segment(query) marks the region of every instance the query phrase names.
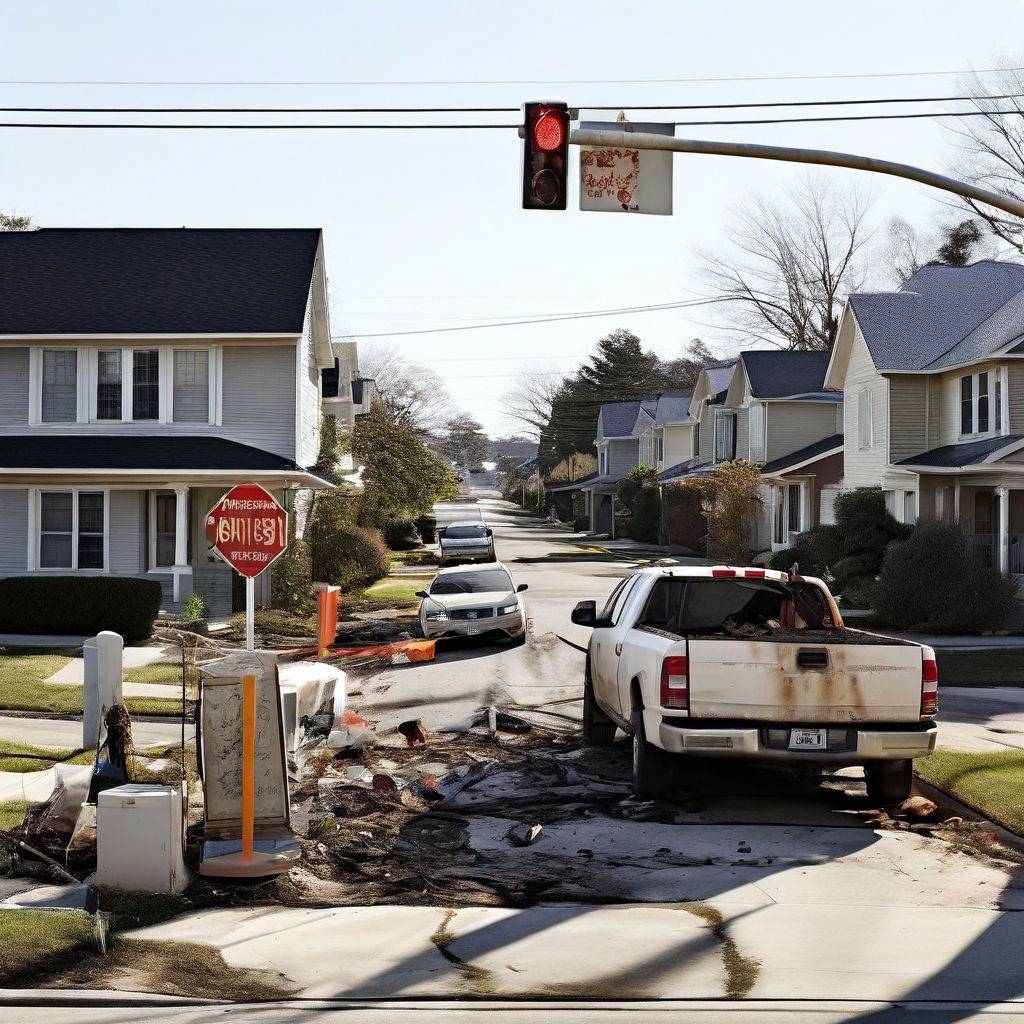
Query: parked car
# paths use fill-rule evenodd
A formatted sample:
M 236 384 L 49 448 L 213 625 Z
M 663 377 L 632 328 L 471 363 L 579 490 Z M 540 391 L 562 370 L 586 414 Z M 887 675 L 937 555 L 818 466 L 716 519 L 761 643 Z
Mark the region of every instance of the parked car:
M 528 589 L 527 583 L 516 585 L 507 567 L 495 561 L 495 564 L 441 568 L 426 591 L 417 592 L 420 598 L 419 621 L 425 637 L 456 636 L 508 637 L 524 643 L 527 635 L 527 609 L 520 594 Z
M 496 561 L 492 530 L 480 521 L 457 521 L 446 526 L 439 531 L 440 561 L 441 565 L 459 562 L 481 561 L 490 562 Z
M 632 734 L 634 792 L 647 797 L 663 790 L 673 765 L 671 755 L 765 759 L 817 767 L 864 766 L 869 797 L 883 804 L 898 803 L 910 794 L 913 758 L 931 753 L 936 740 L 937 674 L 934 650 L 926 646 L 847 628 L 827 587 L 819 580 L 767 569 L 722 567 L 647 568 L 619 583 L 598 616 L 593 600 L 577 604 L 571 621 L 592 628 L 586 659 L 584 690 L 584 737 L 595 745 L 611 744 L 617 726 Z

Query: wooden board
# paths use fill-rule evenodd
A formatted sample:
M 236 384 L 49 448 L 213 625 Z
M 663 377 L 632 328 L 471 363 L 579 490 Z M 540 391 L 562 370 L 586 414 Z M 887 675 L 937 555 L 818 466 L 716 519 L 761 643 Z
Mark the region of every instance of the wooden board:
M 278 832 L 289 825 L 289 803 L 282 720 L 276 655 L 269 652 L 237 652 L 202 667 L 203 678 L 201 720 L 205 820 L 207 838 L 237 838 L 241 835 L 242 737 L 242 677 L 248 673 L 256 676 L 255 811 L 255 830 L 258 835 Z

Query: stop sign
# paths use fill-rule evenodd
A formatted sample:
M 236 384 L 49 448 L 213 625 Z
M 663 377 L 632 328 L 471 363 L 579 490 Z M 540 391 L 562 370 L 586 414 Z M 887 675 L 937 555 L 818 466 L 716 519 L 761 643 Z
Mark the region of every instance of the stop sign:
M 288 541 L 288 516 L 286 511 L 274 497 L 258 484 L 249 483 L 236 486 L 226 493 L 209 512 L 206 519 L 206 537 L 216 553 L 243 576 L 254 577 L 265 569 L 286 550 Z

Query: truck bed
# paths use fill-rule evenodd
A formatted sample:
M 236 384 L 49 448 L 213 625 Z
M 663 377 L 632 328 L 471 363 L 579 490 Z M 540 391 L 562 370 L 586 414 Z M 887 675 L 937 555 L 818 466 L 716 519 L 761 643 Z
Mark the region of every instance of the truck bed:
M 740 627 L 733 631 L 694 632 L 680 633 L 672 632 L 659 627 L 645 625 L 636 627 L 642 631 L 673 640 L 740 640 L 773 643 L 802 644 L 821 646 L 828 645 L 853 644 L 875 646 L 917 646 L 910 641 L 844 627 L 840 629 L 771 629 L 765 631 Z

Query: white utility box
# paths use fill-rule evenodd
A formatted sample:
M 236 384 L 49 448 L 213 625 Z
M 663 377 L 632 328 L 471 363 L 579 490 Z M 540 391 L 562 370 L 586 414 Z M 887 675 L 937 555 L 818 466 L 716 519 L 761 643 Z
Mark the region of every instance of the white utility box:
M 183 784 L 171 786 L 155 784 L 128 784 L 102 791 L 97 797 L 97 883 L 129 891 L 159 893 L 177 893 L 185 889 L 189 880 L 183 857 Z

